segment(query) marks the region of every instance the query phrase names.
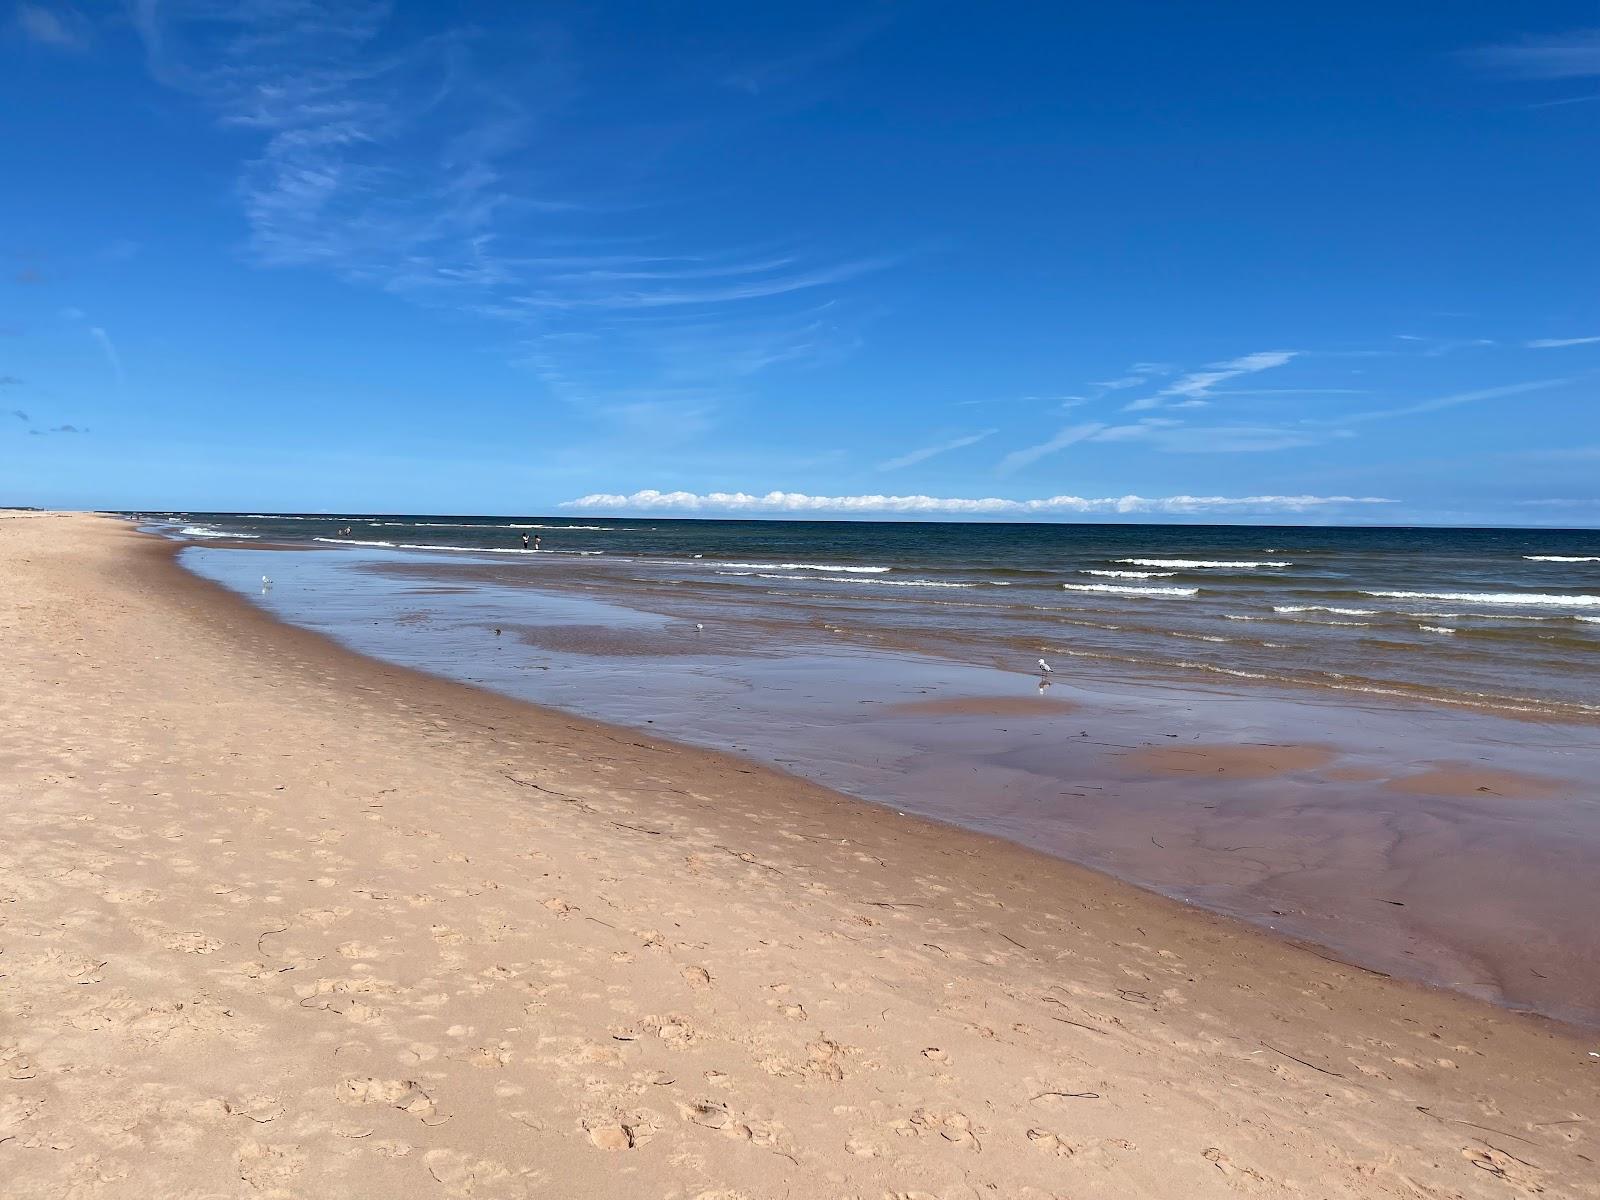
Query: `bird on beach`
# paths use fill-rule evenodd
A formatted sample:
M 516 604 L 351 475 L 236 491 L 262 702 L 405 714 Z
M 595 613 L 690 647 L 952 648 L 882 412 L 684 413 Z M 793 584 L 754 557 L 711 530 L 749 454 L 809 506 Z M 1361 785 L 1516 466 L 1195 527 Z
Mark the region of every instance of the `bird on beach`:
M 697 632 L 702 632 L 705 626 L 701 623 L 696 623 L 695 628 Z
M 1052 669 L 1051 666 L 1043 659 L 1041 658 L 1037 660 L 1037 664 L 1042 673 L 1047 675 L 1051 673 Z

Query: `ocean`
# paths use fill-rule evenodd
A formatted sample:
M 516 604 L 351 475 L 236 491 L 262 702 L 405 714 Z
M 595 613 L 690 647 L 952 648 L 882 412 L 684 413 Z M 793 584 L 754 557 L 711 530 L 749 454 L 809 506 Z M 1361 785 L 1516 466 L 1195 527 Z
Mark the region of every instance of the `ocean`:
M 595 594 L 623 594 L 698 621 L 732 615 L 994 666 L 1031 669 L 1037 658 L 1103 674 L 1147 673 L 1411 699 L 1558 720 L 1600 717 L 1600 531 L 700 520 L 174 513 L 156 515 L 165 528 L 202 540 L 232 538 L 392 552 L 396 564 L 463 558 L 480 578 Z M 523 534 L 541 539 L 537 554 L 521 550 Z
M 995 835 L 1323 947 L 1365 966 L 1600 1027 L 1600 933 L 1589 902 L 1600 882 L 1600 697 L 1595 686 L 1600 623 L 1600 534 L 1575 531 L 1434 530 L 704 521 L 170 513 L 129 515 L 184 544 L 179 562 L 286 621 L 318 631 L 363 654 L 570 712 L 755 760 L 897 810 Z

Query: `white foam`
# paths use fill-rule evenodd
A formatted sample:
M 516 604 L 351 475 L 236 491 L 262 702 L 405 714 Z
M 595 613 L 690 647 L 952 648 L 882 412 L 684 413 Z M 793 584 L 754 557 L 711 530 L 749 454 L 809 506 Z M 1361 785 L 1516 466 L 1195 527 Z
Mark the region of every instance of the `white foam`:
M 1280 613 L 1325 612 L 1341 615 L 1375 615 L 1376 610 L 1344 607 L 1315 605 L 1288 605 L 1284 606 L 1274 606 L 1273 612 Z
M 1061 587 L 1066 590 L 1080 592 L 1123 595 L 1174 596 L 1188 597 L 1197 595 L 1199 588 L 1164 587 L 1144 587 L 1101 584 L 1078 584 L 1062 583 Z
M 865 566 L 833 564 L 728 562 L 717 564 L 724 567 L 768 571 L 793 571 L 808 570 L 868 574 L 878 574 L 890 572 L 891 568 L 887 566 Z
M 1600 563 L 1600 556 L 1572 556 L 1550 555 L 1523 555 L 1524 560 L 1533 561 L 1571 563 Z
M 1212 664 L 1184 661 L 1180 660 L 1176 665 L 1186 668 L 1203 670 L 1235 677 L 1259 680 L 1270 680 L 1275 677 L 1266 674 L 1219 666 Z
M 972 583 L 923 580 L 894 580 L 874 578 L 844 577 L 822 576 L 815 581 L 822 582 L 877 585 L 886 586 L 956 589 L 972 588 L 979 585 Z M 774 575 L 760 575 L 761 578 L 774 579 L 792 579 L 792 576 Z
M 181 535 L 197 538 L 243 539 L 250 540 L 257 539 L 261 535 L 244 533 L 230 533 L 210 527 L 189 525 L 181 529 Z
M 1457 630 L 1448 627 L 1423 624 L 1418 627 L 1422 631 L 1438 634 L 1454 634 Z
M 1399 591 L 1366 591 L 1362 594 L 1382 598 L 1448 602 L 1453 603 L 1500 605 L 1538 605 L 1576 607 L 1589 607 L 1600 606 L 1600 595 L 1585 594 L 1563 595 L 1532 593 L 1438 593 Z
M 1286 568 L 1294 564 L 1287 561 L 1233 561 L 1170 559 L 1125 558 L 1114 561 L 1126 564 L 1144 567 L 1169 567 L 1183 569 L 1207 569 L 1216 568 L 1231 569 Z
M 1406 612 L 1402 615 L 1424 621 L 1435 621 L 1451 619 L 1466 619 L 1525 622 L 1540 622 L 1561 621 L 1570 619 L 1585 620 L 1581 617 L 1571 618 L 1566 614 L 1539 615 L 1502 613 L 1480 613 L 1474 614 L 1454 612 Z
M 401 543 L 395 548 L 426 551 L 439 551 L 484 554 L 507 554 L 524 555 L 536 553 L 551 553 L 546 551 L 535 551 L 509 547 L 494 547 L 496 548 L 450 546 Z M 362 543 L 377 545 L 392 545 L 392 543 Z
M 1082 569 L 1080 573 L 1098 577 L 1132 579 L 1166 578 L 1172 576 L 1175 572 L 1130 571 Z
M 365 540 L 323 537 L 319 536 L 311 540 L 319 542 L 372 547 L 395 548 L 395 543 L 378 540 Z
M 405 525 L 413 525 L 414 527 L 447 528 L 467 530 L 482 529 L 514 529 L 569 531 L 615 531 L 617 527 L 609 527 L 586 525 L 559 525 L 514 523 L 490 525 L 468 522 L 392 522 L 386 524 Z

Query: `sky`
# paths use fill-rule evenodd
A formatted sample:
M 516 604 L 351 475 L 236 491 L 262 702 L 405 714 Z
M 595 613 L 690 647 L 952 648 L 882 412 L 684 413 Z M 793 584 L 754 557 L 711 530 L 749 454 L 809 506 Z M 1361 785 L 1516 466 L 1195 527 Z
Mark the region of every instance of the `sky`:
M 313 3 L 302 0 L 131 0 L 127 4 L 0 4 L 0 504 L 176 510 L 692 515 L 1600 526 L 1600 5 L 1413 4 L 868 2 Z

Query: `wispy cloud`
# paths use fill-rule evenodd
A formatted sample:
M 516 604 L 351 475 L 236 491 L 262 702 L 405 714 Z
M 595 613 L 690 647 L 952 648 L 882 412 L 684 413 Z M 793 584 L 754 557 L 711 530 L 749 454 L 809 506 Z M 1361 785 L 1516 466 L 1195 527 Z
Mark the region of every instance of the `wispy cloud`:
M 1519 78 L 1557 80 L 1600 76 L 1600 27 L 1524 38 L 1516 42 L 1482 48 L 1470 53 L 1480 64 L 1496 72 Z
M 45 436 L 67 434 L 67 435 L 86 434 L 90 431 L 85 427 L 80 427 L 69 424 L 65 424 L 43 429 L 36 428 L 28 430 L 31 436 Z
M 1139 411 L 1163 407 L 1174 401 L 1192 402 L 1208 400 L 1217 386 L 1236 378 L 1285 365 L 1298 355 L 1299 351 L 1262 351 L 1213 364 L 1201 370 L 1187 373 L 1151 396 L 1140 398 L 1127 405 L 1125 411 Z
M 1547 390 L 1567 385 L 1573 382 L 1570 378 L 1554 378 L 1453 393 L 1418 402 L 1385 409 L 1349 414 L 1323 421 L 1310 422 L 1319 425 L 1348 425 L 1438 411 L 1466 404 L 1515 396 Z
M 88 22 L 76 10 L 66 5 L 48 6 L 23 2 L 16 8 L 16 24 L 31 41 L 59 49 L 77 51 L 87 47 L 90 37 Z
M 1048 440 L 1007 454 L 999 463 L 997 469 L 1002 474 L 1009 474 L 1028 466 L 1047 456 L 1092 437 L 1106 428 L 1105 424 L 1092 422 L 1066 426 Z
M 875 10 L 865 9 L 850 20 L 804 41 L 781 57 L 743 63 L 729 70 L 723 81 L 726 86 L 755 95 L 792 83 L 814 73 L 823 66 L 853 54 L 886 27 L 894 17 L 892 8 L 884 6 Z
M 100 345 L 120 387 L 126 385 L 126 378 L 121 359 L 111 338 L 104 328 L 97 326 L 91 326 L 89 330 L 90 334 Z
M 999 431 L 995 429 L 988 429 L 976 433 L 963 436 L 908 452 L 879 464 L 878 470 L 889 471 L 912 466 L 942 454 L 977 444 Z
M 1444 337 L 1409 334 L 1397 334 L 1394 339 L 1416 346 L 1424 357 L 1442 357 L 1468 350 L 1481 350 L 1494 347 L 1499 344 L 1493 339 L 1478 337 L 1467 338 L 1455 337 Z
M 1548 449 L 1519 452 L 1516 457 L 1537 461 L 1563 461 L 1600 459 L 1600 445 L 1581 445 Z
M 1033 395 L 994 397 L 957 401 L 952 402 L 952 407 L 986 407 L 1000 405 L 1033 404 L 1053 404 L 1063 411 L 1078 407 L 1094 398 L 1083 394 L 1062 394 L 1058 395 Z
M 793 492 L 771 491 L 763 494 L 666 492 L 646 489 L 626 494 L 595 493 L 562 503 L 561 507 L 573 510 L 615 512 L 648 511 L 771 513 L 827 512 L 860 515 L 923 515 L 1034 516 L 1093 514 L 1293 513 L 1328 507 L 1381 505 L 1395 502 L 1381 497 L 1290 495 L 1140 497 L 1136 495 L 1094 498 L 1063 495 L 1034 499 L 932 497 L 925 495 L 862 495 L 824 496 Z
M 1196 425 L 1174 417 L 1146 417 L 1129 423 L 1085 423 L 1066 427 L 1047 441 L 1012 452 L 1000 461 L 996 470 L 1004 476 L 1032 464 L 1049 455 L 1076 444 L 1135 443 L 1166 453 L 1261 453 L 1313 446 L 1351 435 L 1347 432 L 1306 423 L 1219 423 Z
M 24 381 L 18 376 L 6 374 L 8 375 L 0 375 L 0 387 L 13 386 L 21 386 Z
M 1303 424 L 1264 424 L 1230 423 L 1192 426 L 1176 419 L 1146 418 L 1135 423 L 1107 426 L 1087 439 L 1092 442 L 1139 442 L 1159 451 L 1171 453 L 1261 453 L 1313 446 L 1337 437 L 1351 436 L 1348 432 L 1308 427 Z
M 584 103 L 599 103 L 609 126 L 605 76 L 580 71 L 580 54 L 566 35 L 536 16 L 492 48 L 472 26 L 407 40 L 386 3 L 139 1 L 133 12 L 153 76 L 199 100 L 221 124 L 259 136 L 259 150 L 241 169 L 237 192 L 249 227 L 248 255 L 264 267 L 315 269 L 428 306 L 490 320 L 509 329 L 516 355 L 556 398 L 601 419 L 628 422 L 651 407 L 684 410 L 686 388 L 704 417 L 761 371 L 844 353 L 856 340 L 849 317 L 837 308 L 821 321 L 814 314 L 855 280 L 890 265 L 890 256 L 837 253 L 775 232 L 769 245 L 671 245 L 666 225 L 639 217 L 662 200 L 646 171 L 654 156 L 605 153 L 586 128 Z M 755 68 L 742 86 L 775 91 L 802 63 Z M 623 145 L 671 118 L 653 111 L 605 143 Z M 692 343 L 704 351 L 692 360 L 681 348 Z M 833 51 L 819 44 L 817 62 Z
M 1541 349 L 1561 348 L 1584 345 L 1600 344 L 1600 335 L 1565 338 L 1553 338 L 1535 339 L 1524 343 L 1526 348 Z
M 20 421 L 27 423 L 31 421 L 30 415 L 25 411 L 18 409 L 13 409 L 10 414 Z

